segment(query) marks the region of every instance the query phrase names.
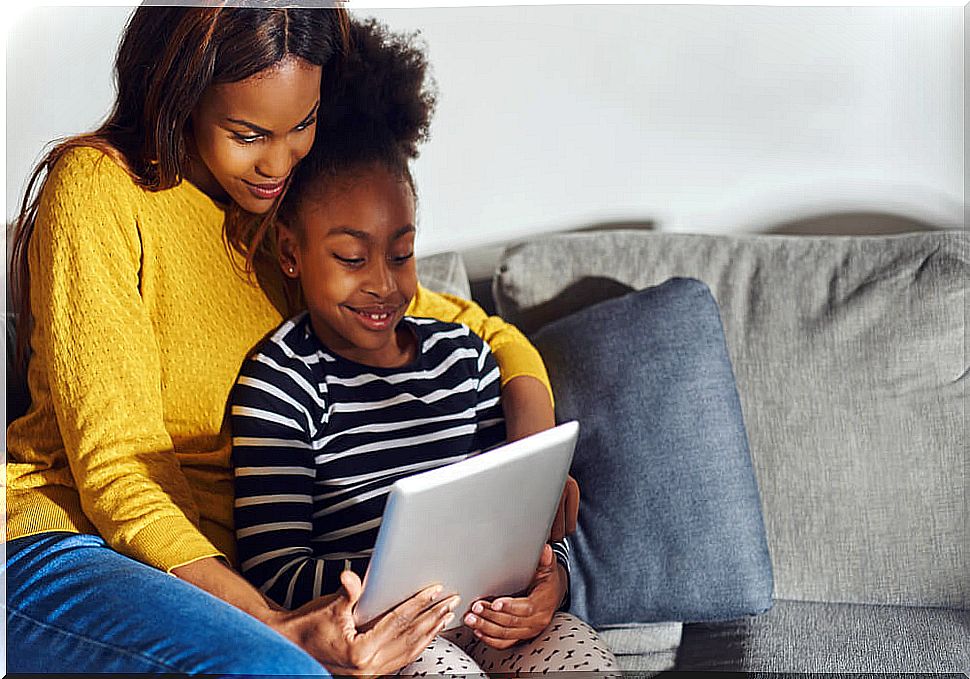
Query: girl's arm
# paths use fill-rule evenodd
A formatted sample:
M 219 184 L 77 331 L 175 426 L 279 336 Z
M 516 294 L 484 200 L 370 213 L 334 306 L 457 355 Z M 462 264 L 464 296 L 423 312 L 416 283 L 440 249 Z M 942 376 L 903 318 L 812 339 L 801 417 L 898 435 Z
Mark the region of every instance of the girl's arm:
M 448 322 L 463 323 L 489 344 L 501 371 L 502 395 L 508 438 L 514 440 L 554 426 L 553 397 L 548 375 L 540 355 L 524 335 L 516 328 L 496 316 L 489 316 L 475 303 L 458 297 L 432 292 L 420 286 L 408 310 L 410 315 L 428 317 Z
M 323 395 L 310 393 L 316 388 L 294 368 L 286 366 L 285 356 L 261 354 L 246 360 L 231 394 L 229 408 L 233 443 L 232 460 L 234 479 L 234 518 L 239 566 L 246 579 L 286 609 L 291 609 L 324 595 L 324 569 L 341 568 L 342 564 L 330 563 L 313 555 L 313 500 L 316 471 L 315 456 L 324 451 L 315 450 L 311 444 L 321 412 L 326 412 Z M 274 361 L 283 360 L 282 367 Z
M 113 549 L 164 571 L 219 552 L 198 529 L 199 514 L 188 483 L 181 470 L 163 416 L 161 364 L 153 324 L 140 293 L 142 251 L 135 206 L 141 191 L 118 165 L 93 149 L 78 149 L 65 156 L 53 169 L 39 206 L 35 230 L 30 240 L 31 306 L 34 322 L 32 346 L 39 371 L 33 371 L 32 380 L 45 380 L 83 512 Z

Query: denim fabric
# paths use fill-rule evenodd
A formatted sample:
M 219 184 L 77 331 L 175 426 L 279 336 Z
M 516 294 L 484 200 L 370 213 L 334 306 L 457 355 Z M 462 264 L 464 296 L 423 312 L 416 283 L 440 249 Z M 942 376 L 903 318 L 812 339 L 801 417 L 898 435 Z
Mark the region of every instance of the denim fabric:
M 742 413 L 717 305 L 706 285 L 693 279 L 672 279 L 660 285 L 596 304 L 546 325 L 534 337 L 546 362 L 557 399 L 557 420 L 577 419 L 582 427 L 572 469 L 583 494 L 578 529 L 573 541 L 572 612 L 596 626 L 642 622 L 719 620 L 763 612 L 770 607 L 773 580 L 757 484 L 750 458 Z
M 242 611 L 177 578 L 126 557 L 107 547 L 101 537 L 58 532 L 16 539 L 7 543 L 6 581 L 7 671 L 13 673 L 163 673 L 225 675 L 328 676 L 325 669 L 297 646 Z

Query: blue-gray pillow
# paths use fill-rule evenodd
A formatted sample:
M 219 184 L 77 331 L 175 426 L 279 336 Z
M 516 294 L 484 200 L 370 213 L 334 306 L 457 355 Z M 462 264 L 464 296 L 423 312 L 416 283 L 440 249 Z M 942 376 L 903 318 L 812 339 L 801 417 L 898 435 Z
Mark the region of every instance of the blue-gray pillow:
M 739 399 L 716 302 L 705 284 L 696 280 L 679 278 L 591 306 L 544 326 L 533 338 L 547 364 L 557 401 L 557 421 L 579 420 L 580 435 L 572 470 L 582 492 L 578 529 L 572 539 L 571 611 L 595 626 L 664 621 L 714 621 L 764 612 L 771 606 L 773 579 L 756 479 L 752 467 Z

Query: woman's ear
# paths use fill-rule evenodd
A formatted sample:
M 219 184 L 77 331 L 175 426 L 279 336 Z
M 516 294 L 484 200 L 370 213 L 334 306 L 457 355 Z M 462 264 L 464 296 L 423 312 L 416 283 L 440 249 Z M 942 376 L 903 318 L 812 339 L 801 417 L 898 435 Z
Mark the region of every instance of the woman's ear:
M 292 279 L 298 279 L 300 270 L 299 261 L 299 241 L 296 233 L 290 228 L 284 224 L 278 222 L 277 229 L 277 242 L 280 266 L 285 276 Z

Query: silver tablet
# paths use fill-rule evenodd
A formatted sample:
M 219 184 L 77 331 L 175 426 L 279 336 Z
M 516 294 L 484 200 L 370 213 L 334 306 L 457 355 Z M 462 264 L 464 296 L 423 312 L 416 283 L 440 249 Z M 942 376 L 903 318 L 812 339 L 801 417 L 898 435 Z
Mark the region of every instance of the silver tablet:
M 554 519 L 578 437 L 578 422 L 572 421 L 451 465 L 401 479 L 392 486 L 355 614 L 358 624 L 364 624 L 432 584 L 442 583 L 445 593 L 461 594 L 460 611 L 479 598 L 514 594 L 525 589 L 531 580 Z M 462 616 L 457 614 L 449 627 L 460 626 Z

